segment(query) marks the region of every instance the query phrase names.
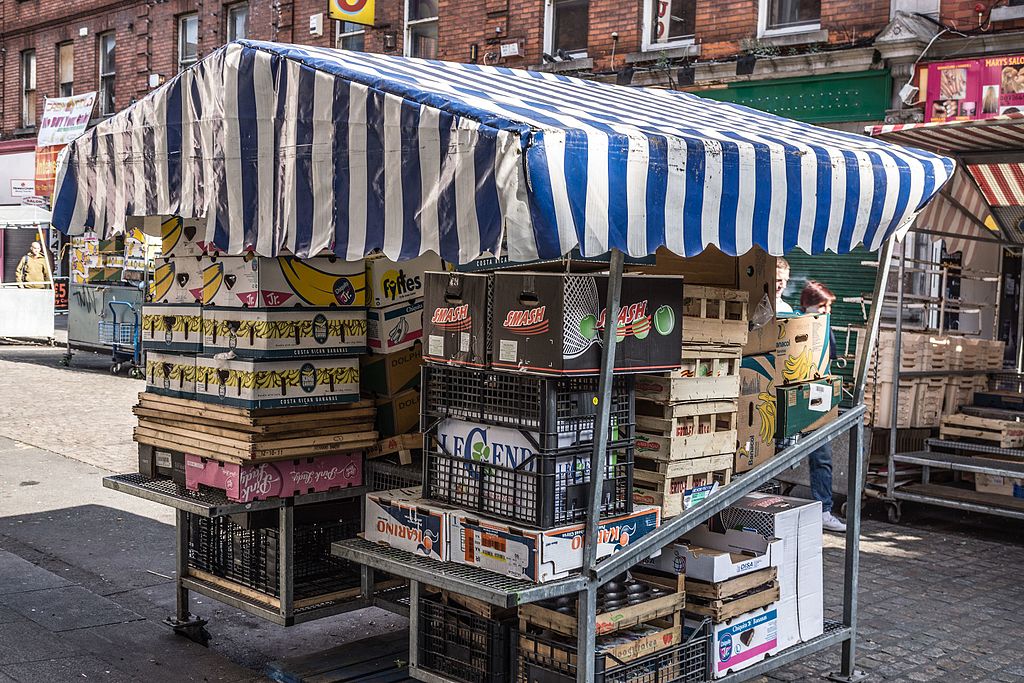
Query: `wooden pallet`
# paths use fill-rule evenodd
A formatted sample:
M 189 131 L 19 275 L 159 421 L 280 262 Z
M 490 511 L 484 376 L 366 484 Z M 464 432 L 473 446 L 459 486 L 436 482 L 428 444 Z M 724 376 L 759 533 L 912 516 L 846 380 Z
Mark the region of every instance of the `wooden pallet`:
M 666 461 L 701 457 L 736 451 L 738 399 L 666 405 L 642 400 L 636 400 L 637 456 Z
M 733 451 L 717 455 L 666 461 L 637 458 L 634 465 L 634 481 L 655 484 L 659 484 L 666 479 L 672 479 L 694 475 L 698 475 L 725 470 L 731 468 L 734 456 Z
M 338 646 L 323 651 L 271 662 L 265 667 L 270 680 L 281 683 L 403 683 L 414 680 L 408 675 L 409 647 L 409 637 L 408 630 L 390 632 Z
M 393 454 L 398 454 L 400 465 L 410 465 L 413 461 L 413 454 L 423 450 L 423 433 L 416 433 L 399 435 L 380 440 L 371 448 L 367 450 L 366 455 L 367 459 L 373 459 Z
M 637 398 L 663 403 L 700 402 L 718 399 L 737 399 L 739 395 L 739 369 L 742 351 L 741 347 L 716 345 L 684 345 L 682 351 L 683 366 L 678 370 L 656 375 L 640 375 L 636 378 L 635 389 Z
M 725 581 L 715 582 L 699 581 L 691 578 L 687 583 L 687 587 L 692 596 L 705 600 L 723 600 L 732 598 L 777 580 L 777 567 L 768 567 L 768 568 L 747 574 L 741 575 Z
M 780 598 L 780 587 L 778 582 L 774 580 L 768 584 L 733 597 L 725 598 L 693 598 L 687 605 L 686 612 L 695 615 L 709 617 L 716 623 L 722 623 L 748 612 L 771 604 Z
M 684 290 L 682 331 L 684 344 L 703 343 L 743 346 L 748 341 L 748 315 L 747 311 L 749 296 L 745 291 L 712 287 L 703 287 L 687 285 Z
M 942 439 L 976 441 L 1004 448 L 1019 448 L 1024 447 L 1024 422 L 1011 421 L 980 417 L 959 413 L 943 417 L 939 435 Z
M 644 473 L 637 479 L 637 470 L 634 470 L 634 479 L 633 500 L 634 504 L 649 505 L 657 505 L 661 507 L 663 520 L 680 514 L 687 508 L 687 493 L 704 486 L 710 486 L 716 483 L 723 486 L 731 482 L 733 454 L 727 454 L 729 466 L 718 470 L 697 474 L 691 474 L 672 478 Z M 691 500 L 691 505 L 701 502 L 703 496 L 696 500 Z

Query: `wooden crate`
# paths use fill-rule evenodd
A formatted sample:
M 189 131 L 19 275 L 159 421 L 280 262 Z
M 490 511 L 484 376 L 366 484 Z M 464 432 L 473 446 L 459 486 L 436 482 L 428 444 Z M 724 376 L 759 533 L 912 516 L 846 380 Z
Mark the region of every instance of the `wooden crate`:
M 636 378 L 635 389 L 637 398 L 665 403 L 675 403 L 739 398 L 739 370 L 742 348 L 734 346 L 684 345 L 682 349 L 682 367 L 678 370 L 658 375 L 640 375 Z
M 734 452 L 737 439 L 737 420 L 738 400 L 724 400 L 666 405 L 638 400 L 636 404 L 637 438 L 636 455 L 640 457 L 662 460 L 671 460 L 703 457 L 728 452 Z
M 672 592 L 664 596 L 596 615 L 596 633 L 600 636 L 658 619 L 669 618 L 679 614 L 685 606 L 685 575 L 667 577 L 635 569 L 629 570 L 635 579 L 654 585 Z M 577 636 L 578 620 L 576 615 L 563 613 L 546 607 L 539 603 L 532 603 L 520 606 L 519 611 L 521 625 L 525 631 L 527 625 L 537 626 L 562 635 L 573 637 Z
M 771 567 L 760 571 L 744 575 L 722 582 L 699 582 L 691 579 L 688 583 L 690 590 L 690 599 L 686 607 L 686 612 L 700 616 L 709 617 L 716 623 L 721 623 L 752 610 L 769 605 L 779 599 L 780 589 L 777 579 L 777 568 Z
M 744 291 L 712 287 L 686 286 L 684 291 L 682 331 L 684 344 L 703 343 L 743 346 L 748 341 L 748 293 Z
M 1002 448 L 1019 448 L 1024 447 L 1024 422 L 1020 422 L 973 416 L 957 413 L 943 418 L 940 429 L 940 435 L 941 439 L 959 440 L 980 442 Z
M 664 475 L 647 471 L 641 471 L 641 478 L 636 477 L 638 470 L 634 469 L 634 483 L 633 498 L 634 504 L 647 505 L 657 505 L 661 507 L 663 519 L 679 515 L 688 507 L 698 503 L 711 493 L 715 484 L 724 486 L 731 481 L 733 454 L 724 454 L 716 457 L 722 458 L 722 462 L 727 462 L 730 466 L 700 474 L 689 474 L 670 478 Z M 698 496 L 693 495 L 694 490 L 698 490 Z M 691 504 L 686 503 L 689 494 Z M 702 488 L 708 489 L 700 492 Z

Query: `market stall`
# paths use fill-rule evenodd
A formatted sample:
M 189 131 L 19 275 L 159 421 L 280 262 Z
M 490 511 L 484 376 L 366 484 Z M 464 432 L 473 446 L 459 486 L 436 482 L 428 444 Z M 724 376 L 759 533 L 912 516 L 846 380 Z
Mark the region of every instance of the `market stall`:
M 354 537 L 331 543 L 333 556 L 362 567 L 358 593 L 295 598 L 295 518 L 309 496 L 351 496 L 359 487 L 273 497 L 262 504 L 277 510 L 280 589 L 272 596 L 236 589 L 194 565 L 192 529 L 207 533 L 190 515 L 216 521 L 237 511 L 168 480 L 139 475 L 107 477 L 105 485 L 178 508 L 179 629 L 194 625 L 187 594 L 192 589 L 287 624 L 366 605 L 375 600 L 375 570 L 409 580 L 410 673 L 423 681 L 451 680 L 439 671 L 422 625 L 455 613 L 479 619 L 482 634 L 522 606 L 552 599 L 574 601 L 576 613 L 558 627 L 564 637 L 553 662 L 535 649 L 508 666 L 562 666 L 562 676 L 593 681 L 599 592 L 609 609 L 609 581 L 723 511 L 735 510 L 744 496 L 843 431 L 851 431 L 850 468 L 860 468 L 862 406 L 858 405 L 702 500 L 661 521 L 661 506 L 635 505 L 631 494 L 634 394 L 624 390 L 636 372 L 681 367 L 679 325 L 703 329 L 703 339 L 734 347 L 747 338 L 747 297 L 712 291 L 684 294 L 681 278 L 623 277 L 624 255 L 646 256 L 661 248 L 689 257 L 714 244 L 729 256 L 759 247 L 776 255 L 798 246 L 809 253 L 885 247 L 947 181 L 954 167 L 946 158 L 671 91 L 623 88 L 554 75 L 247 41 L 223 47 L 69 146 L 58 173 L 54 221 L 63 231 L 116 229 L 125 216 L 183 215 L 200 220 L 202 296 L 189 315 L 215 319 L 212 303 L 240 316 L 238 299 L 219 293 L 244 253 L 262 271 L 251 299 L 275 306 L 301 295 L 306 283 L 271 286 L 272 271 L 306 263 L 322 274 L 378 252 L 398 263 L 433 252 L 456 266 L 484 256 L 516 262 L 558 258 L 576 249 L 586 258 L 607 254 L 607 275 L 498 275 L 486 275 L 426 273 L 421 416 L 485 411 L 521 405 L 512 425 L 533 429 L 551 473 L 481 458 L 514 457 L 517 447 L 475 444 L 458 457 L 437 451 L 438 444 L 461 442 L 457 433 L 424 423 L 422 501 L 406 505 L 399 494 L 366 499 L 365 506 L 394 509 L 392 520 L 431 514 L 487 537 L 530 513 L 529 533 L 573 536 L 552 573 L 510 575 L 449 554 L 449 544 L 416 528 L 399 532 L 409 550 Z M 815 635 L 761 647 L 715 667 L 715 676 L 741 680 L 842 642 L 844 680 L 854 680 L 860 477 L 851 477 L 843 622 L 819 622 Z M 168 409 L 137 408 L 151 423 L 168 427 L 179 404 L 173 391 L 214 403 L 225 400 L 232 370 L 208 356 L 205 331 L 200 352 L 162 360 L 149 388 Z M 631 666 L 672 667 L 699 631 L 697 681 L 711 675 L 710 633 L 681 620 L 676 597 L 659 602 L 672 623 L 655 627 L 674 647 Z M 139 428 L 138 434 L 181 434 L 202 456 L 183 456 L 205 470 L 220 455 L 206 411 L 171 429 Z M 359 267 L 327 276 L 316 290 L 342 307 L 365 306 Z M 258 434 L 278 419 L 250 401 L 242 414 L 219 407 L 220 421 L 243 420 L 244 428 Z M 229 442 L 234 467 L 249 467 L 251 453 L 273 454 L 253 435 L 244 446 Z M 527 342 L 529 334 L 566 331 L 553 359 Z M 542 477 L 571 477 L 575 495 L 543 498 Z M 577 375 L 589 400 L 558 398 L 562 373 Z M 554 290 L 565 317 L 550 325 L 538 300 Z M 667 420 L 703 419 L 654 400 L 648 408 Z M 548 401 L 516 403 L 511 385 L 550 392 Z M 774 604 L 772 578 L 759 577 L 759 610 Z M 158 343 L 186 343 L 187 321 L 158 336 Z M 561 421 L 577 424 L 573 453 L 563 451 Z M 638 287 L 668 300 L 650 311 L 636 300 Z M 677 588 L 651 581 L 636 589 L 662 596 Z M 512 478 L 499 495 L 484 495 L 500 475 Z M 532 506 L 510 505 L 507 497 L 530 494 Z M 644 524 L 622 528 L 622 509 Z M 555 404 L 590 411 L 584 414 L 555 413 Z M 590 485 L 591 473 L 605 472 L 605 486 Z M 464 646 L 441 637 L 432 647 Z M 572 457 L 572 467 L 554 467 L 559 458 Z M 178 255 L 174 273 L 192 264 Z M 712 358 L 736 358 L 728 347 Z M 500 673 L 493 659 L 482 673 Z
M 957 159 L 959 166 L 952 180 L 916 221 L 914 230 L 946 242 L 946 252 L 961 252 L 960 264 L 923 262 L 901 249 L 895 265 L 898 276 L 894 298 L 897 313 L 887 349 L 893 359 L 875 372 L 884 372 L 890 395 L 876 423 L 889 427 L 889 448 L 883 497 L 889 504 L 890 520 L 899 521 L 903 502 L 922 503 L 1024 519 L 1024 439 L 1019 424 L 1024 419 L 1021 374 L 1024 361 L 1024 302 L 1021 284 L 1024 277 L 1024 119 L 1018 114 L 984 119 L 876 127 L 871 132 L 877 138 L 933 150 Z M 902 443 L 898 433 L 909 417 L 900 414 L 900 406 L 932 404 L 932 420 L 913 424 L 939 431 L 938 438 L 923 439 L 921 445 Z M 987 311 L 993 320 L 987 332 L 963 336 L 951 331 L 949 317 L 964 313 L 981 316 Z M 906 291 L 906 284 L 916 272 L 939 280 L 937 300 L 923 300 Z M 987 295 L 968 302 L 948 295 L 951 279 L 963 290 L 969 281 L 990 283 Z M 915 306 L 932 308 L 935 314 L 908 332 L 907 311 Z M 986 246 L 998 249 L 994 267 L 984 268 L 978 253 Z M 1001 292 L 1008 283 L 1009 307 Z M 924 393 L 933 385 L 937 391 L 928 399 Z M 1004 358 L 1003 347 L 1008 345 L 1011 357 Z M 1015 273 L 1005 272 L 1013 260 Z M 911 336 L 920 329 L 926 335 Z
M 7 230 L 25 230 L 34 231 L 42 248 L 45 261 L 46 281 L 37 283 L 32 287 L 25 287 L 23 283 L 15 281 L 3 282 L 3 273 L 0 271 L 0 336 L 52 339 L 54 334 L 54 295 L 52 265 L 46 252 L 46 235 L 50 226 L 50 212 L 39 207 L 26 205 L 0 206 L 0 232 Z M 4 256 L 0 248 L 0 257 Z

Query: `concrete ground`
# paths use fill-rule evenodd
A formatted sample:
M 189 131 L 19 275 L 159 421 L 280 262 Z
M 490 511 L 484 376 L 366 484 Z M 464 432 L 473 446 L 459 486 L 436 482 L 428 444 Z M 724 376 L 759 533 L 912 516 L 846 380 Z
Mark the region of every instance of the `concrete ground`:
M 160 621 L 173 612 L 173 516 L 167 508 L 102 488 L 100 478 L 108 473 L 136 471 L 136 452 L 131 441 L 132 407 L 143 382 L 109 375 L 109 359 L 79 352 L 68 369 L 59 365 L 62 348 L 0 345 L 0 681 L 142 680 L 259 681 L 267 661 L 306 654 L 405 626 L 403 619 L 372 609 L 285 629 L 200 597 L 193 600 L 193 612 L 209 619 L 213 640 L 208 650 L 172 634 Z M 884 510 L 869 508 L 862 543 L 858 666 L 879 681 L 1024 681 L 1024 651 L 1019 644 L 1024 590 L 1018 577 L 1024 561 L 1024 525 L 918 507 L 904 508 L 904 523 L 896 527 L 881 521 Z M 763 680 L 811 681 L 838 668 L 838 648 L 831 652 L 786 666 Z M 842 538 L 829 535 L 825 555 L 829 606 L 838 605 L 842 587 Z

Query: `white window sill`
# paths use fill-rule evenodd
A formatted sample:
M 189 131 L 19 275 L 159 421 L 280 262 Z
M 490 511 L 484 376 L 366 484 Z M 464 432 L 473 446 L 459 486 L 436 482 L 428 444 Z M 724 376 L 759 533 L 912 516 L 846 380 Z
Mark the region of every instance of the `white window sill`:
M 764 45 L 780 46 L 802 45 L 807 44 L 827 42 L 829 38 L 829 32 L 817 26 L 798 27 L 799 30 L 779 29 L 763 32 L 757 40 Z
M 1006 21 L 1024 18 L 1024 6 L 1006 6 L 1002 7 L 992 8 L 990 16 L 991 21 Z
M 664 43 L 645 46 L 641 52 L 628 54 L 625 62 L 630 64 L 655 61 L 663 58 L 668 60 L 698 57 L 701 53 L 701 46 L 691 41 L 677 41 L 670 43 Z
M 589 70 L 593 69 L 593 60 L 586 57 L 579 57 L 574 55 L 573 60 L 562 61 L 558 61 L 551 63 L 543 63 L 530 68 L 535 71 L 559 73 L 560 72 L 567 72 Z

